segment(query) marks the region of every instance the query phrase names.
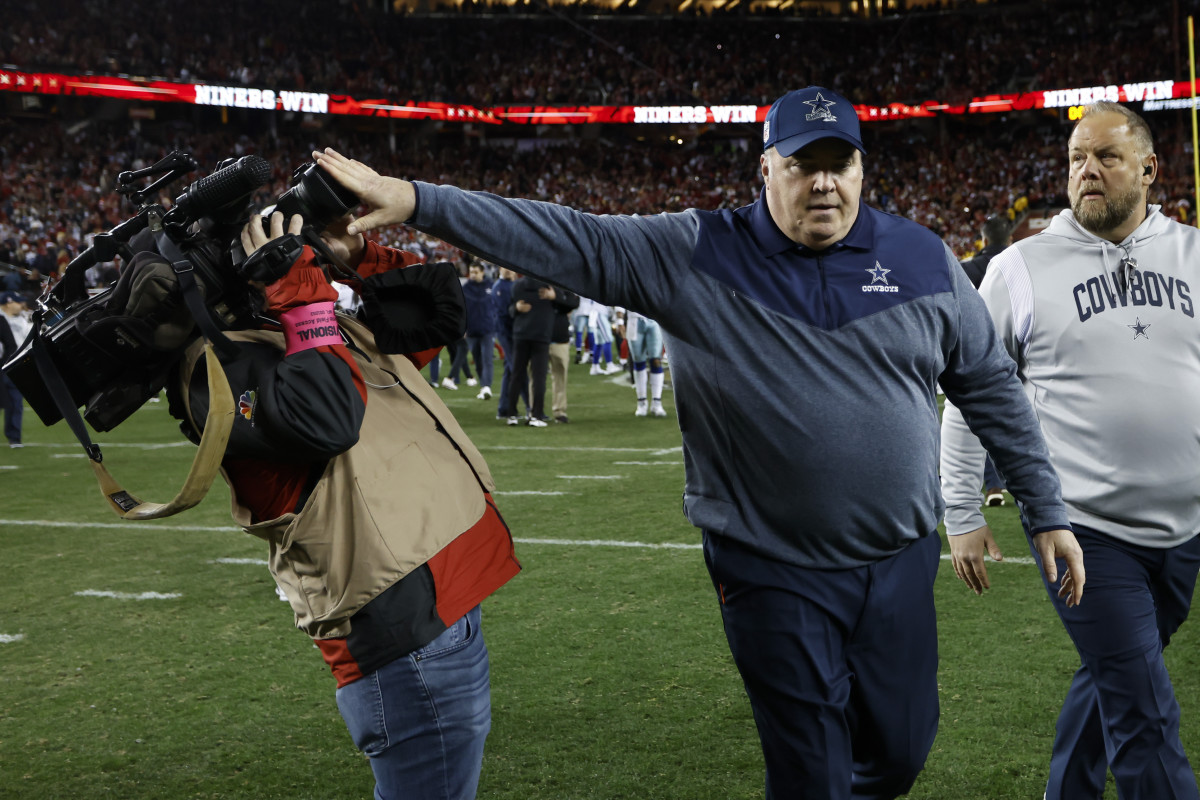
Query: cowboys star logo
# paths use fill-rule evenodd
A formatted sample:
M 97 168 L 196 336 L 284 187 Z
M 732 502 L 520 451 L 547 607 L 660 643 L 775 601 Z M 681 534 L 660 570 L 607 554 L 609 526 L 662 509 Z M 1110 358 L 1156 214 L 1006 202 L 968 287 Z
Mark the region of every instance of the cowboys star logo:
M 1135 318 L 1135 325 L 1127 325 L 1130 329 L 1134 331 L 1134 338 L 1135 340 L 1140 337 L 1149 338 L 1146 330 L 1152 325 L 1149 323 L 1141 323 L 1140 318 Z
M 819 91 L 813 101 L 802 101 L 813 109 L 812 113 L 806 115 L 806 120 L 810 122 L 819 120 L 827 122 L 837 122 L 837 117 L 833 115 L 830 109 L 836 102 L 824 99 Z
M 886 276 L 893 270 L 883 267 L 877 259 L 874 266 L 865 270 L 872 276 L 870 284 L 864 284 L 861 288 L 864 293 L 890 293 L 894 294 L 899 292 L 899 286 L 891 285 Z
M 877 260 L 873 268 L 866 269 L 872 276 L 872 284 L 878 283 L 889 284 L 886 275 L 892 271 L 892 270 L 882 267 L 880 263 Z

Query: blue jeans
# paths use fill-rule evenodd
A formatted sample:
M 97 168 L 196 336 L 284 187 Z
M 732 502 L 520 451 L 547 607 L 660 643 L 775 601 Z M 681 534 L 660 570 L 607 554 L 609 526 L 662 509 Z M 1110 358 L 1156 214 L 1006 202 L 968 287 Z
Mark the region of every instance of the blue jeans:
M 474 360 L 481 387 L 485 386 L 490 387 L 493 381 L 493 333 L 487 333 L 476 336 L 467 335 L 466 340 L 467 346 Z
M 470 800 L 475 797 L 480 775 L 485 740 L 490 729 L 490 699 L 488 655 L 480 627 L 480 607 L 476 606 L 428 645 L 338 689 L 336 701 L 356 746 L 369 757 L 376 782 L 375 799 L 421 798 L 425 800 Z
M 1086 569 L 1084 602 L 1069 610 L 1053 586 L 1046 586 L 1050 599 L 1082 658 L 1058 717 L 1047 786 L 1047 800 L 1096 800 L 1103 795 L 1106 771 L 1112 772 L 1121 800 L 1198 800 L 1200 791 L 1180 738 L 1180 710 L 1163 658 L 1163 649 L 1188 615 L 1200 565 L 1200 536 L 1168 550 L 1134 545 L 1077 524 L 1074 532 L 1083 552 Z M 1041 558 L 1031 542 L 1031 551 L 1041 567 Z M 1060 559 L 1058 565 L 1060 576 L 1066 565 Z

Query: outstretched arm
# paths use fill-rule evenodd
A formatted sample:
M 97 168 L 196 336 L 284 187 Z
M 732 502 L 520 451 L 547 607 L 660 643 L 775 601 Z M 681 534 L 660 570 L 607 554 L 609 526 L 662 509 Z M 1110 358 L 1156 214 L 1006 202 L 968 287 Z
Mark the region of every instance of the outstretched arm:
M 314 151 L 313 156 L 319 165 L 347 189 L 354 193 L 369 210 L 364 216 L 350 223 L 346 228 L 348 234 L 355 235 L 407 221 L 414 215 L 416 208 L 416 194 L 412 183 L 404 180 L 383 176 L 367 165 L 344 156 L 331 148 L 320 151 Z

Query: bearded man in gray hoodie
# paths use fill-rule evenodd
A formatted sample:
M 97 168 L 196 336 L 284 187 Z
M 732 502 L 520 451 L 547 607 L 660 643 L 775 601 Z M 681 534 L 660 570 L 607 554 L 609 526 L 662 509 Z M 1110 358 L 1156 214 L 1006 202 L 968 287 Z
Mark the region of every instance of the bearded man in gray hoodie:
M 1200 231 L 1170 220 L 1146 200 L 1159 168 L 1149 127 L 1137 114 L 1114 102 L 1090 105 L 1069 139 L 1069 210 L 1058 214 L 1044 232 L 1017 243 L 993 259 L 980 288 L 1004 347 L 1009 351 L 1039 419 L 1087 567 L 1088 602 L 1069 610 L 1052 589 L 1049 595 L 1082 659 L 1058 717 L 1046 795 L 1047 800 L 1099 800 L 1110 769 L 1123 800 L 1200 799 L 1195 776 L 1179 739 L 1180 713 L 1162 651 L 1188 614 L 1200 562 L 1200 334 L 1193 295 L 1200 286 Z M 956 574 L 978 593 L 989 585 L 982 554 L 1002 558 L 979 509 L 984 453 L 957 410 L 948 404 L 943 421 L 942 468 L 947 527 Z

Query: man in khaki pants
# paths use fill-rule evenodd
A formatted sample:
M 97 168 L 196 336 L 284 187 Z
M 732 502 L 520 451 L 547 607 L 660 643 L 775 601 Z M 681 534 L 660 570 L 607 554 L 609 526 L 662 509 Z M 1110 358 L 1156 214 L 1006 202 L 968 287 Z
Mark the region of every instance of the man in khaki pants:
M 571 362 L 571 314 L 580 304 L 579 295 L 564 289 L 555 289 L 555 297 L 553 301 L 555 313 L 554 325 L 549 352 L 549 362 L 552 391 L 552 415 L 556 423 L 568 423 L 566 390 L 568 375 L 568 367 Z

